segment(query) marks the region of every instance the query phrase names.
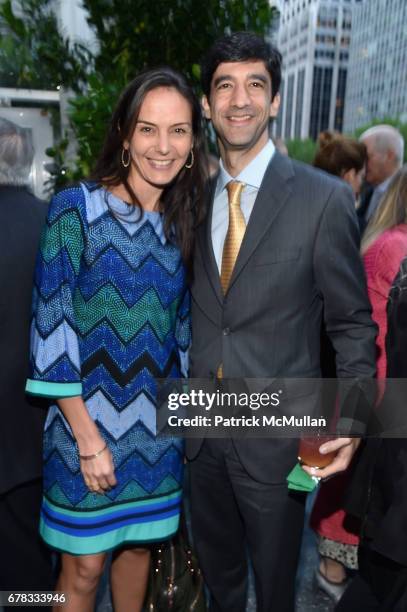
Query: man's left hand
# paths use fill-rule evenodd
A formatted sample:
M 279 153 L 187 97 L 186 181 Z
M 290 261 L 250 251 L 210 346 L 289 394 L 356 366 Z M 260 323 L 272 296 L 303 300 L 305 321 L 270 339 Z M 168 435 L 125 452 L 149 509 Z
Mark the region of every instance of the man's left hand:
M 321 454 L 326 454 L 330 452 L 337 452 L 336 456 L 330 464 L 324 468 L 316 468 L 303 465 L 302 467 L 307 474 L 323 479 L 344 471 L 348 468 L 353 456 L 357 449 L 360 443 L 360 438 L 338 438 L 334 440 L 326 442 L 318 449 Z

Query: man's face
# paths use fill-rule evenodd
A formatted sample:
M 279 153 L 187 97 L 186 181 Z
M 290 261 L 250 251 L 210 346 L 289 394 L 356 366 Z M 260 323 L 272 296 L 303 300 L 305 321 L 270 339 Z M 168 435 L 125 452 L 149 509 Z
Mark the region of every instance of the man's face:
M 376 147 L 376 139 L 374 134 L 363 139 L 363 143 L 365 144 L 367 151 L 367 158 L 365 179 L 369 183 L 374 186 L 378 185 L 391 175 L 393 170 L 389 168 L 388 152 L 384 152 L 378 151 Z
M 277 94 L 272 102 L 271 79 L 263 61 L 247 61 L 243 62 L 226 62 L 219 65 L 212 78 L 210 96 L 209 100 L 205 95 L 202 102 L 206 118 L 211 120 L 222 147 L 226 151 L 238 150 L 243 151 L 254 150 L 255 153 L 262 148 L 268 139 L 268 126 L 270 117 L 275 117 L 278 111 L 280 99 Z

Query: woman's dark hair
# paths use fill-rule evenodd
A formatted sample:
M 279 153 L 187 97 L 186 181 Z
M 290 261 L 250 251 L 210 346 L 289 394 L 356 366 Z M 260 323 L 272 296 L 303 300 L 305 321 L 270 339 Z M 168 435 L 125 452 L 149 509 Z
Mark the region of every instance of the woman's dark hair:
M 191 108 L 192 114 L 193 147 L 194 161 L 192 168 L 183 168 L 171 183 L 164 188 L 160 201 L 163 207 L 164 221 L 164 231 L 167 239 L 174 240 L 174 232 L 184 261 L 189 269 L 193 246 L 194 228 L 204 218 L 203 199 L 204 184 L 208 175 L 205 142 L 203 133 L 201 109 L 199 102 L 184 76 L 170 67 L 165 66 L 143 71 L 128 85 L 122 93 L 112 117 L 102 150 L 90 178 L 107 187 L 123 184 L 130 197 L 132 204 L 140 206 L 140 212 L 142 216 L 142 208 L 128 180 L 131 164 L 126 168 L 122 163 L 123 142 L 131 140 L 143 102 L 148 92 L 160 87 L 173 88 L 187 100 Z
M 358 140 L 328 131 L 323 131 L 319 136 L 318 142 L 319 146 L 313 162 L 314 166 L 339 177 L 349 170 L 354 169 L 358 172 L 364 167 L 367 159 L 367 153 L 366 146 Z
M 213 75 L 220 64 L 226 62 L 263 61 L 270 75 L 272 87 L 272 98 L 278 93 L 281 81 L 281 67 L 282 57 L 280 53 L 276 48 L 254 33 L 253 32 L 237 32 L 219 39 L 212 45 L 204 57 L 201 64 L 201 83 L 204 94 L 209 98 L 212 79 Z

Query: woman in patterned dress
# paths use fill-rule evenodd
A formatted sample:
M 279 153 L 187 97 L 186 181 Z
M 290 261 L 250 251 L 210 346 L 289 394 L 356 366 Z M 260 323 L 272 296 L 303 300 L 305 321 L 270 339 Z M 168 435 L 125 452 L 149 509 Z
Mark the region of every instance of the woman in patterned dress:
M 205 175 L 205 160 L 199 103 L 182 75 L 167 67 L 143 72 L 122 92 L 91 182 L 67 189 L 53 197 L 39 253 L 35 281 L 32 332 L 32 370 L 27 385 L 28 392 L 56 399 L 49 411 L 44 434 L 44 493 L 40 529 L 41 535 L 50 546 L 62 552 L 62 569 L 56 588 L 69 594 L 65 611 L 93 611 L 96 593 L 108 550 L 114 550 L 111 571 L 112 598 L 116 612 L 142 609 L 149 566 L 148 543 L 169 538 L 177 531 L 180 510 L 183 456 L 182 440 L 156 437 L 155 425 L 156 378 L 179 377 L 186 374 L 186 354 L 189 343 L 189 312 L 186 276 L 193 244 L 193 230 L 201 215 L 200 203 Z

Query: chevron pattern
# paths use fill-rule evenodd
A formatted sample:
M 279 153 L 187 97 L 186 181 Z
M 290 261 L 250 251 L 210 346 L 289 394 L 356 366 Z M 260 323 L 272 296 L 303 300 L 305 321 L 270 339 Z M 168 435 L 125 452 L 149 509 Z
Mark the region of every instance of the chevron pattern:
M 84 184 L 59 193 L 52 201 L 40 248 L 36 269 L 31 336 L 31 376 L 26 389 L 33 383 L 45 393 L 51 388 L 64 398 L 64 385 L 80 384 L 87 408 L 113 454 L 117 486 L 102 497 L 88 491 L 81 475 L 77 446 L 68 423 L 56 404 L 52 405 L 47 416 L 44 439 L 44 502 L 41 521 L 41 532 L 45 540 L 55 548 L 76 554 L 89 554 L 116 547 L 127 541 L 149 541 L 168 537 L 177 529 L 183 466 L 183 445 L 182 440 L 156 437 L 156 378 L 178 378 L 186 371 L 188 346 L 190 341 L 189 302 L 183 263 L 178 248 L 163 234 L 163 218 L 158 212 L 141 214 L 96 185 Z

